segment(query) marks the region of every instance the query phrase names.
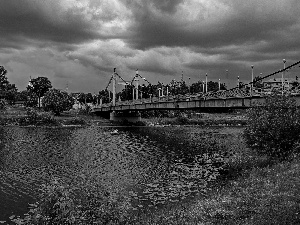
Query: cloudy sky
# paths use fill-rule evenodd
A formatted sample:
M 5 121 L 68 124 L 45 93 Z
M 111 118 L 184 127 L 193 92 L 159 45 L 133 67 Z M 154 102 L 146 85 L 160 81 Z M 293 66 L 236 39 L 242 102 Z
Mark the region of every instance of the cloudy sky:
M 283 58 L 287 60 L 287 66 L 300 60 L 300 0 L 294 0 L 51 0 L 0 0 L 0 64 L 7 69 L 10 82 L 15 83 L 19 90 L 25 90 L 30 77 L 47 76 L 55 88 L 64 89 L 68 86 L 70 92 L 96 92 L 105 88 L 114 68 L 126 80 L 131 80 L 137 68 L 142 76 L 155 85 L 158 81 L 169 83 L 172 79 L 181 80 L 182 70 L 186 81 L 194 82 L 205 79 L 206 72 L 209 80 L 226 82 L 228 88 L 236 85 L 238 75 L 243 82 L 251 82 L 251 65 L 254 64 L 254 75 L 266 75 L 283 68 Z M 286 74 L 291 77 L 300 76 L 300 68 L 296 67 Z

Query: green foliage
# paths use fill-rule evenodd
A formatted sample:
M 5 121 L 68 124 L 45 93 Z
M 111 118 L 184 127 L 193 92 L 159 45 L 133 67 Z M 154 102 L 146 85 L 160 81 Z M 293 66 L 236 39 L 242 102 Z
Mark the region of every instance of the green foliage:
M 114 196 L 95 186 L 90 187 L 84 183 L 79 187 L 71 186 L 61 180 L 55 179 L 49 183 L 42 186 L 38 202 L 30 205 L 30 209 L 24 218 L 12 216 L 9 219 L 16 224 L 42 224 L 46 225 L 59 224 L 123 224 L 127 219 L 127 212 L 130 207 L 129 201 L 121 196 Z M 80 197 L 77 193 L 80 193 Z
M 57 125 L 58 123 L 55 119 L 50 113 L 46 113 L 44 112 L 38 113 L 37 111 L 30 109 L 27 112 L 27 116 L 23 117 L 20 117 L 18 120 L 19 125 L 23 126 L 34 125 Z
M 0 110 L 2 110 L 6 108 L 6 104 L 7 104 L 5 100 L 4 99 L 0 99 Z
M 4 98 L 9 104 L 13 104 L 15 101 L 17 90 L 16 86 L 15 85 L 10 83 L 6 77 L 7 71 L 3 66 L 0 66 L 0 98 Z
M 271 156 L 278 156 L 282 157 L 286 156 L 298 146 L 300 139 L 300 112 L 297 108 L 295 99 L 289 96 L 274 94 L 266 98 L 266 102 L 262 105 L 256 105 L 247 111 L 248 121 L 248 127 L 244 131 L 244 136 L 249 147 L 254 149 L 261 153 Z
M 63 124 L 66 125 L 86 125 L 86 121 L 85 120 L 81 118 L 75 117 L 76 118 L 69 119 L 64 121 Z
M 37 96 L 38 100 L 38 105 L 40 108 L 40 98 L 44 96 L 46 92 L 48 92 L 51 87 L 52 89 L 52 85 L 51 83 L 47 77 L 38 77 L 34 79 L 32 79 L 31 78 L 30 83 L 27 88 L 28 91 L 35 94 Z
M 43 185 L 41 189 L 40 200 L 39 202 L 30 205 L 30 209 L 27 215 L 23 218 L 15 218 L 14 216 L 10 217 L 12 221 L 17 224 L 43 224 L 47 225 L 54 224 L 75 224 L 75 221 L 78 216 L 78 208 L 74 201 L 74 189 L 69 186 L 65 184 L 61 184 L 58 180 L 55 180 L 50 183 L 46 185 Z
M 31 79 L 30 81 L 30 85 L 26 88 L 30 91 L 36 94 L 39 98 L 43 96 L 51 87 L 52 89 L 52 87 L 51 83 L 47 77 L 38 77 L 34 79 Z
M 38 97 L 35 93 L 30 91 L 26 91 L 26 99 L 24 105 L 27 107 L 37 107 L 38 105 Z
M 42 104 L 45 111 L 51 111 L 56 115 L 60 115 L 61 112 L 68 110 L 70 110 L 74 104 L 74 99 L 66 92 L 61 91 L 57 89 L 50 89 L 45 95 L 42 101 Z

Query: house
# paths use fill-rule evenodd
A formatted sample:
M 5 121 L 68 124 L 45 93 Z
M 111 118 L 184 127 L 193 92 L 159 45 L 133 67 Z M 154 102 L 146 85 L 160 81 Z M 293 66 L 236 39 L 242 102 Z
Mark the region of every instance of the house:
M 271 89 L 269 90 L 278 89 L 282 89 L 282 85 L 286 90 L 292 89 L 300 83 L 300 79 L 296 76 L 296 78 L 283 78 L 283 82 L 282 83 L 282 78 L 274 78 L 264 81 L 263 80 L 264 89 Z

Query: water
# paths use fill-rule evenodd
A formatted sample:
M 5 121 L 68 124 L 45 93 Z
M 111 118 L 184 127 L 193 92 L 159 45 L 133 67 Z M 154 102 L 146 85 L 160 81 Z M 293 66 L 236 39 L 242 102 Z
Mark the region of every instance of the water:
M 76 127 L 60 128 L 4 127 L 0 128 L 0 221 L 5 220 L 12 215 L 22 215 L 28 211 L 28 203 L 36 202 L 39 191 L 40 185 L 49 181 L 55 176 L 70 182 L 76 182 L 74 178 L 79 177 L 95 181 L 110 193 L 122 193 L 130 198 L 134 210 L 157 208 L 169 203 L 181 201 L 190 198 L 196 194 L 205 193 L 208 182 L 216 179 L 225 159 L 225 153 L 219 152 L 209 138 L 218 134 L 218 130 L 211 130 L 196 128 L 157 127 L 144 127 L 140 128 L 124 127 L 118 127 L 119 135 L 112 135 L 111 131 L 116 127 L 103 127 L 96 125 L 80 128 Z

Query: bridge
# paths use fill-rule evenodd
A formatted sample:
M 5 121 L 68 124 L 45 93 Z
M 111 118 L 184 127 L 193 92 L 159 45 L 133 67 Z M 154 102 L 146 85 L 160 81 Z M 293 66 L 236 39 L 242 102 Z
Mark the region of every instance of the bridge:
M 110 120 L 115 121 L 127 120 L 133 122 L 140 121 L 140 114 L 139 112 L 147 110 L 178 110 L 201 109 L 233 109 L 248 108 L 257 103 L 263 103 L 267 94 L 271 94 L 267 92 L 259 92 L 253 88 L 253 72 L 252 75 L 252 81 L 251 83 L 244 85 L 250 88 L 242 88 L 238 87 L 227 90 L 221 90 L 213 92 L 201 92 L 196 94 L 176 95 L 177 96 L 170 95 L 146 98 L 138 98 L 138 86 L 136 85 L 135 89 L 136 99 L 129 101 L 117 101 L 115 97 L 116 95 L 115 89 L 116 83 L 116 77 L 120 77 L 124 81 L 116 72 L 114 68 L 114 72 L 110 80 L 112 83 L 112 90 L 113 95 L 111 103 L 101 104 L 93 108 L 92 112 L 99 115 L 110 114 Z M 283 78 L 284 72 L 299 64 L 299 61 L 287 67 L 263 77 L 260 80 L 264 79 L 277 74 L 281 73 Z M 292 91 L 290 90 L 285 90 L 282 88 L 282 94 L 288 93 L 295 96 L 300 106 L 300 90 L 296 89 Z M 139 76 L 138 71 L 135 77 Z M 259 83 L 259 80 L 255 81 Z

